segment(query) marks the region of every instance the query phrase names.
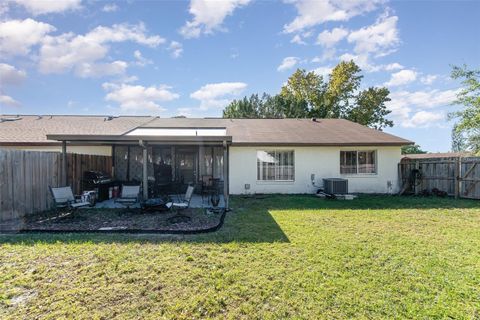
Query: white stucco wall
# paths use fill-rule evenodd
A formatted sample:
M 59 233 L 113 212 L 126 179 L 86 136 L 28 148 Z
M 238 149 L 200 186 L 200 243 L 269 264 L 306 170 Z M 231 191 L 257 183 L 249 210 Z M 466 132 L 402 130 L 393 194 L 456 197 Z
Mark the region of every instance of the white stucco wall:
M 313 193 L 323 185 L 322 178 L 345 178 L 349 180 L 349 192 L 356 193 L 393 193 L 399 190 L 398 175 L 398 164 L 401 158 L 401 147 L 271 147 L 238 147 L 232 146 L 229 150 L 229 194 L 264 193 Z M 275 182 L 257 181 L 257 160 L 256 156 L 257 150 L 295 150 L 295 180 L 291 182 Z M 377 174 L 370 174 L 344 175 L 340 174 L 340 150 L 377 150 Z M 316 186 L 312 186 L 311 174 L 315 174 Z M 245 190 L 245 184 L 250 184 L 250 190 Z M 390 182 L 391 187 L 387 186 Z
M 67 153 L 87 154 L 96 155 L 111 156 L 111 146 L 67 146 Z M 0 148 L 9 149 L 21 150 L 32 151 L 55 152 L 62 152 L 62 146 L 0 146 Z

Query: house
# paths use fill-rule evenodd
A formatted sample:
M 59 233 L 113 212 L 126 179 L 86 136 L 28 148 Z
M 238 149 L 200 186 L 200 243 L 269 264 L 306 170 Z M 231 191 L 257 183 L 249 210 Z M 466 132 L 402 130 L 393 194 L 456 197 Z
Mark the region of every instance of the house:
M 152 186 L 178 181 L 184 184 L 200 184 L 205 176 L 217 179 L 223 186 L 224 194 L 287 193 L 314 193 L 321 184 L 323 178 L 343 177 L 349 180 L 349 191 L 361 193 L 393 193 L 399 190 L 398 165 L 402 157 L 400 148 L 413 142 L 342 119 L 229 119 L 207 118 L 199 119 L 185 118 L 83 116 L 54 116 L 3 116 L 0 125 L 0 148 L 7 148 L 99 154 L 113 156 L 114 178 L 123 181 L 137 180 Z

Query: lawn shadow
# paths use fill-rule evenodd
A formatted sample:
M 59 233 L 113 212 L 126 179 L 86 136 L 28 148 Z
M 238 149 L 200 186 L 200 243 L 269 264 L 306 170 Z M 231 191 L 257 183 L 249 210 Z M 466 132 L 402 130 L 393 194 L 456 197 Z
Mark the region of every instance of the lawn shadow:
M 11 243 L 34 244 L 39 242 L 54 243 L 58 242 L 73 243 L 91 242 L 96 243 L 119 243 L 142 242 L 154 243 L 171 242 L 210 243 L 229 243 L 233 242 L 246 243 L 289 243 L 289 238 L 269 212 L 275 210 L 369 210 L 426 209 L 480 208 L 480 203 L 476 200 L 429 197 L 413 197 L 362 195 L 353 200 L 333 200 L 321 199 L 313 195 L 269 195 L 267 196 L 253 196 L 249 197 L 233 196 L 231 202 L 232 211 L 227 213 L 223 226 L 217 231 L 205 234 L 187 235 L 143 234 L 109 234 L 87 233 L 73 233 L 51 234 L 47 233 L 31 234 L 0 234 L 0 243 Z
M 119 243 L 142 242 L 154 243 L 169 242 L 214 243 L 246 242 L 251 243 L 260 243 L 289 242 L 289 239 L 267 209 L 261 208 L 250 210 L 239 208 L 231 211 L 226 214 L 223 224 L 219 230 L 213 232 L 194 234 L 175 234 L 143 232 L 119 232 L 111 233 L 81 232 L 10 232 L 13 230 L 22 228 L 18 225 L 10 229 L 4 229 L 7 233 L 2 234 L 0 229 L 0 244 L 5 243 L 19 243 L 23 244 L 48 243 L 55 243 L 59 242 L 72 243 L 90 242 L 97 243 Z

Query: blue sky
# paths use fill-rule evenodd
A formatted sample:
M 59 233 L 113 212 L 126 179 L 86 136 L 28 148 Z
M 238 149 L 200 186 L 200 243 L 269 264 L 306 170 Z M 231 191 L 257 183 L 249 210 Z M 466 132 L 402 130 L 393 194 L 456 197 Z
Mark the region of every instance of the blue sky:
M 465 63 L 473 67 L 479 67 L 480 43 L 478 24 L 480 17 L 480 1 L 368 1 L 364 0 L 340 1 L 259 1 L 249 0 L 170 2 L 165 1 L 129 2 L 71 0 L 61 1 L 12 0 L 0 3 L 0 114 L 146 114 L 167 117 L 181 114 L 194 117 L 221 116 L 221 109 L 233 99 L 254 93 L 277 93 L 290 74 L 297 68 L 312 70 L 325 76 L 339 61 L 353 59 L 363 70 L 364 86 L 387 86 L 391 91 L 389 107 L 395 126 L 385 131 L 413 140 L 429 151 L 449 151 L 452 122 L 445 117 L 457 107 L 451 105 L 460 84 L 449 79 L 450 65 Z

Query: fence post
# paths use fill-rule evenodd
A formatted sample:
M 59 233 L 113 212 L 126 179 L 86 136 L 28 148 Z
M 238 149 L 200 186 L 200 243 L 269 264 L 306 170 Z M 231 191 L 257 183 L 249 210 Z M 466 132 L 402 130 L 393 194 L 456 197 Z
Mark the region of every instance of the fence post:
M 418 190 L 419 185 L 417 181 L 415 181 L 414 188 L 414 194 L 417 195 L 419 194 L 419 190 Z M 415 168 L 417 171 L 417 173 L 420 167 L 419 161 L 417 159 L 415 162 Z M 422 181 L 419 182 L 422 183 Z
M 459 156 L 456 160 L 455 165 L 456 163 L 455 170 L 455 199 L 458 199 L 459 197 L 460 191 L 461 173 L 461 159 Z

